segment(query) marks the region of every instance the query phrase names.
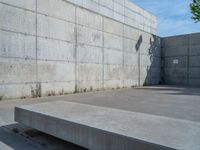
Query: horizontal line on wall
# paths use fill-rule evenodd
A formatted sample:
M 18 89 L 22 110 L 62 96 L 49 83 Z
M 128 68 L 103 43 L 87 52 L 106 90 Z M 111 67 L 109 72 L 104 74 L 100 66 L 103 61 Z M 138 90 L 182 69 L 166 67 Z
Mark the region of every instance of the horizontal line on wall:
M 40 83 L 42 84 L 46 84 L 50 83 L 48 84 L 57 83 L 75 83 L 75 81 L 42 81 L 40 82 L 14 82 L 4 83 L 0 83 L 1 86 L 12 85 L 31 85 Z M 122 81 L 128 81 L 132 80 L 133 81 L 137 81 L 136 79 L 134 80 L 135 79 L 126 78 L 123 78 L 119 79 L 104 79 L 104 81 L 117 81 L 115 80 Z M 95 80 L 76 80 L 79 82 L 92 81 L 92 82 Z M 150 79 L 160 79 L 157 77 L 152 77 L 154 76 L 150 77 Z M 94 81 L 102 82 L 102 80 L 96 80 Z M 197 79 L 195 78 L 189 78 L 192 79 Z
M 6 5 L 12 7 L 20 9 L 34 13 L 36 13 L 36 11 L 34 10 L 29 9 L 18 6 L 10 4 L 4 2 L 0 2 L 0 4 Z
M 53 60 L 41 59 L 37 59 L 38 61 L 49 62 L 56 62 L 71 63 L 75 63 L 75 61 L 63 60 Z M 137 67 L 137 65 L 131 65 L 120 63 L 122 64 L 108 63 L 104 63 L 104 65 L 120 66 L 129 67 Z M 27 58 L 13 57 L 4 57 L 0 56 L 0 58 L 4 58 L 15 59 L 31 61 L 36 61 L 36 59 Z M 78 61 L 76 62 L 79 64 L 89 64 L 102 65 L 103 63 L 88 62 Z M 152 68 L 159 68 L 156 66 L 149 66 Z M 145 67 L 144 68 L 148 66 L 145 66 L 141 65 L 141 67 Z
M 181 79 L 187 80 L 189 78 L 185 77 L 172 76 L 168 77 L 170 76 L 165 76 L 165 79 L 169 80 L 167 79 L 172 80 L 177 79 L 177 82 L 179 80 L 180 82 L 180 78 Z
M 9 57 L 1 55 L 0 54 L 0 58 L 9 59 L 17 59 L 31 61 L 35 61 L 33 60 L 37 61 L 35 60 L 42 61 L 51 61 L 56 62 L 54 61 L 62 62 L 75 63 L 75 61 L 71 60 L 59 59 L 41 59 L 39 58 L 37 59 L 29 57 L 12 57 L 14 56 Z M 102 64 L 102 62 L 94 62 L 82 61 L 78 61 L 76 62 L 84 63 L 91 63 Z M 161 57 L 155 57 L 153 58 L 158 58 L 158 59 Z
M 161 56 L 155 56 L 157 55 L 151 56 L 150 54 L 140 53 L 140 56 L 148 56 L 152 58 L 160 58 L 161 60 Z
M 200 69 L 200 65 L 198 66 L 189 66 L 189 70 L 191 67 L 192 69 L 196 68 Z
M 49 37 L 41 36 L 39 35 L 36 37 L 40 38 L 53 40 L 58 41 L 69 43 L 75 43 L 75 41 L 72 41 L 60 39 Z
M 121 81 L 121 82 L 125 80 L 123 78 L 119 79 L 113 79 L 109 78 L 111 79 L 104 79 L 104 81 L 117 81 L 115 80 L 120 81 Z
M 36 62 L 36 59 L 28 57 L 25 58 L 21 57 L 12 57 L 14 56 L 10 57 L 0 55 L 0 58 L 10 59 L 14 59 L 25 60 L 34 61 L 35 60 Z
M 198 66 L 200 70 L 200 65 L 196 66 L 189 66 L 189 68 L 198 68 Z
M 49 37 L 42 36 L 38 35 L 37 37 L 40 38 L 53 40 L 58 41 L 69 43 L 75 44 L 75 41 L 72 41 L 60 39 Z M 18 32 L 10 30 L 4 29 L 0 29 L 2 31 L 9 32 L 17 34 L 21 34 L 27 36 L 31 36 L 35 37 L 37 36 L 35 35 L 29 34 L 21 32 Z M 78 42 L 78 44 L 86 45 L 91 46 L 103 48 L 103 47 L 101 46 L 97 46 L 85 43 Z M 104 48 L 113 49 L 115 49 L 119 51 L 122 51 L 122 49 L 113 48 L 105 47 Z M 148 45 L 149 43 L 142 42 Z M 134 41 L 136 42 L 135 39 Z M 121 40 L 123 41 L 123 39 Z M 121 42 L 123 43 L 125 42 Z
M 48 83 L 65 83 L 74 82 L 74 83 L 76 82 L 72 80 L 70 81 L 42 81 L 28 82 L 11 82 L 5 83 L 7 82 L 4 83 L 0 82 L 1 87 L 3 85 L 12 85 L 13 84 L 18 85 L 22 84 L 25 85 L 32 84 L 45 83 L 43 84 Z
M 71 83 L 69 82 L 75 83 L 75 81 L 73 80 L 69 81 L 40 81 L 36 82 L 38 81 L 32 82 L 14 82 L 4 83 L 0 83 L 1 86 L 6 85 L 25 85 L 36 84 L 40 83 L 42 84 L 46 84 L 51 83 L 49 84 L 56 83 Z M 125 81 L 127 80 L 128 82 L 129 80 L 138 81 L 135 79 L 136 80 L 132 79 L 126 78 L 123 78 L 119 79 L 103 79 L 106 81 L 110 81 L 114 80 Z M 91 81 L 93 82 L 94 80 L 77 80 L 78 82 Z M 102 80 L 95 80 L 95 81 L 102 82 Z M 157 79 L 156 77 L 154 78 L 152 77 L 150 78 Z
M 200 56 L 200 54 L 198 55 L 182 55 L 170 56 L 164 56 L 164 58 L 168 58 L 179 57 L 189 57 L 187 56 L 191 57 L 189 56 L 193 57 L 196 56 Z
M 14 33 L 17 34 L 21 34 L 27 36 L 31 36 L 35 37 L 37 36 L 32 34 L 26 33 L 15 31 L 10 30 L 6 29 L 0 28 L 1 31 Z
M 166 56 L 165 58 L 165 56 L 162 58 L 166 59 L 170 59 L 180 57 L 178 58 L 182 57 L 180 58 L 185 57 L 189 56 L 187 55 L 178 55 L 180 56 L 176 55 L 178 56 Z
M 189 48 L 193 46 L 200 46 L 200 44 L 199 43 L 195 44 L 190 43 L 188 44 L 189 43 L 185 43 L 181 45 L 171 46 L 161 46 L 162 49 L 173 49 L 185 47 L 189 47 Z
M 165 66 L 165 69 L 176 69 L 177 70 L 182 69 L 186 69 L 187 71 L 187 69 L 186 65 L 185 67 L 178 66 L 178 69 L 176 65 L 173 66 Z

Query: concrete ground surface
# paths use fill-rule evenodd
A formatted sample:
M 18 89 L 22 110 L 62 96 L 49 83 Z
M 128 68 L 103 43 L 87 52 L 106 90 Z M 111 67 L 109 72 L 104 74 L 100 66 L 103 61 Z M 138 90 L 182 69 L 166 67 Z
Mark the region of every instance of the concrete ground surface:
M 60 101 L 60 100 L 99 106 L 108 107 L 131 111 L 144 113 L 159 116 L 164 116 L 176 119 L 187 120 L 196 122 L 200 122 L 200 89 L 198 88 L 170 87 L 172 86 L 151 86 L 153 87 L 148 87 L 129 89 L 124 89 L 113 91 L 108 91 L 87 93 L 55 97 L 46 97 L 35 99 L 12 100 L 4 101 L 0 101 L 0 150 L 8 150 L 12 149 L 19 150 L 28 150 L 26 149 L 34 150 L 41 149 L 64 150 L 84 149 L 79 147 L 42 133 L 35 130 L 29 129 L 18 124 L 14 123 L 14 107 L 22 105 L 40 103 L 50 101 Z

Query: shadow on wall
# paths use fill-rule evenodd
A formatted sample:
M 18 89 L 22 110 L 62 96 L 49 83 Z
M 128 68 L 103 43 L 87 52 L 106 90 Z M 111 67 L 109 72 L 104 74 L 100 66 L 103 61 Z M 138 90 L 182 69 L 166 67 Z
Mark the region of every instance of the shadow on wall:
M 138 58 L 139 59 L 138 63 L 139 69 L 139 80 L 140 86 L 156 85 L 160 85 L 161 83 L 161 50 L 159 44 L 160 40 L 158 36 L 152 35 L 151 36 L 148 43 L 143 42 L 143 38 L 141 34 L 140 36 L 136 45 L 136 47 L 135 45 L 137 51 L 140 50 Z
M 138 85 L 140 86 L 141 85 L 140 80 L 141 71 L 140 60 L 140 48 L 143 41 L 143 39 L 142 35 L 140 35 L 138 40 L 137 41 L 136 45 L 135 46 L 136 51 L 138 54 L 137 62 L 138 66 Z
M 143 39 L 142 35 L 141 34 L 135 46 L 136 51 L 138 52 L 139 48 L 140 49 Z

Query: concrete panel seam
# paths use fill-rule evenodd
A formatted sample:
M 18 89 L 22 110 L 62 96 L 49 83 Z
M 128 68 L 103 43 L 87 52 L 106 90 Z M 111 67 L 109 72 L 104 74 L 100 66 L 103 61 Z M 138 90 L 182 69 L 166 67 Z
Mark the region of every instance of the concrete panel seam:
M 189 74 L 189 58 L 190 48 L 190 44 L 189 46 L 190 42 L 190 36 L 188 36 L 188 40 L 187 53 L 187 86 L 189 86 L 189 77 L 190 79 Z
M 78 90 L 78 76 L 77 72 L 78 74 L 77 65 L 77 49 L 78 45 L 77 40 L 78 42 L 78 38 L 77 35 L 78 37 L 77 30 L 78 27 L 77 22 L 77 7 L 75 7 L 75 22 L 74 35 L 75 40 L 74 38 L 75 41 L 74 54 L 75 59 L 74 57 L 75 63 L 75 71 L 74 69 L 75 73 L 75 87 L 74 91 L 77 92 Z
M 37 82 L 39 82 L 38 79 L 38 59 L 37 61 L 38 57 L 38 36 L 37 38 L 38 32 L 38 19 L 37 8 L 38 2 L 37 4 L 38 0 L 35 0 L 36 4 L 35 8 L 36 16 L 35 18 L 36 22 L 35 31 L 36 29 L 36 38 L 35 36 L 36 43 L 36 47 L 35 45 L 36 49 L 36 78 Z
M 102 41 L 103 39 L 102 44 L 102 88 L 104 89 L 105 88 L 104 85 L 105 72 L 104 68 L 105 70 L 104 66 L 105 64 L 104 60 L 105 62 L 104 58 L 105 53 L 104 55 L 105 52 L 104 47 L 105 47 L 104 44 L 105 40 L 104 42 L 105 38 L 104 40 L 105 35 L 104 32 L 105 34 L 104 27 L 104 17 L 102 17 L 102 32 L 103 36 Z
M 26 84 L 24 85 L 29 84 L 37 84 L 38 82 L 8 82 L 6 83 L 0 83 L 0 85 L 15 85 L 24 84 L 22 85 Z M 41 84 L 44 83 L 67 83 L 74 82 L 74 80 L 71 80 L 67 81 L 42 81 L 40 82 Z
M 18 32 L 10 30 L 0 28 L 0 31 L 8 32 L 12 33 L 19 34 L 27 36 L 37 36 L 35 35 L 27 33 L 19 32 Z
M 24 11 L 28 11 L 34 13 L 35 13 L 35 11 L 25 8 L 13 5 L 3 2 L 0 2 L 0 4 L 6 5 L 12 7 L 24 10 Z

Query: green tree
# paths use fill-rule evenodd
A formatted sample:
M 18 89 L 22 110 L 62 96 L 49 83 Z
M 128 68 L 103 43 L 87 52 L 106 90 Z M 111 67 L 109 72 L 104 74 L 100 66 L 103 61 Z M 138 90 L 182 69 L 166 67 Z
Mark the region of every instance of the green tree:
M 192 0 L 192 3 L 190 4 L 190 8 L 192 15 L 193 13 L 192 19 L 196 21 L 194 22 L 200 22 L 200 0 Z

